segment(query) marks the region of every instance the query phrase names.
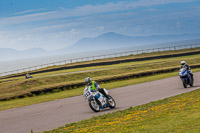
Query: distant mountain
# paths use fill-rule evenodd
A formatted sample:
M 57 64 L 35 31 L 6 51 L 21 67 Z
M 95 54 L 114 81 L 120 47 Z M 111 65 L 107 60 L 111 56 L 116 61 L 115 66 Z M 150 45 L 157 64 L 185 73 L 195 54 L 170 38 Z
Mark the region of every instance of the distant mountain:
M 84 38 L 78 41 L 72 45 L 63 49 L 58 50 L 49 52 L 45 51 L 44 49 L 38 48 L 28 49 L 30 50 L 19 51 L 14 49 L 6 48 L 0 48 L 0 61 L 7 60 L 26 59 L 24 58 L 40 57 L 42 56 L 57 55 L 74 53 L 78 53 L 87 52 L 85 53 L 102 51 L 104 52 L 107 51 L 107 53 L 110 53 L 111 49 L 113 51 L 126 50 L 127 51 L 131 49 L 133 50 L 138 49 L 145 49 L 149 48 L 158 47 L 170 46 L 175 45 L 188 44 L 191 42 L 200 42 L 200 34 L 182 34 L 178 35 L 174 34 L 166 35 L 161 35 L 139 36 L 130 36 L 119 34 L 113 32 L 109 32 L 101 35 L 94 38 Z
M 14 50 L 16 49 L 6 48 L 0 48 L 0 55 L 1 59 L 0 60 L 5 60 L 18 59 L 22 59 L 34 57 L 38 57 L 44 55 L 48 54 L 46 53 L 48 52 L 43 49 L 39 48 L 34 48 L 22 51 Z
M 84 38 L 80 40 L 74 44 L 61 50 L 59 50 L 59 53 L 63 53 L 80 52 L 92 51 L 99 50 L 115 49 L 127 47 L 134 47 L 144 45 L 156 44 L 161 43 L 171 42 L 187 40 L 194 39 L 198 39 L 200 38 L 200 34 L 182 34 L 178 35 L 174 34 L 166 35 L 159 35 L 141 36 L 130 36 L 119 34 L 113 32 L 109 32 L 101 35 L 95 38 Z

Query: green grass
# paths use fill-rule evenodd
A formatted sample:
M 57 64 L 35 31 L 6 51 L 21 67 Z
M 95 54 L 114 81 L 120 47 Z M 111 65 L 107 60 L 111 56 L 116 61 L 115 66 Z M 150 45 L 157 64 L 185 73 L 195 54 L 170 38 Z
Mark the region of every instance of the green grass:
M 200 59 L 199 55 L 194 55 L 190 56 L 185 56 L 173 58 L 160 59 L 143 61 L 135 62 L 124 63 L 112 65 L 100 66 L 81 68 L 65 70 L 34 75 L 32 75 L 36 78 L 25 80 L 24 77 L 20 77 L 18 81 L 12 81 L 4 83 L 0 83 L 0 97 L 15 95 L 28 92 L 35 89 L 42 89 L 46 87 L 50 87 L 72 83 L 77 82 L 83 82 L 85 77 L 89 76 L 95 79 L 99 78 L 103 78 L 107 76 L 113 76 L 123 74 L 127 74 L 132 73 L 136 71 L 153 70 L 160 68 L 170 67 L 175 66 L 179 66 L 181 60 L 186 60 L 190 65 L 193 64 L 200 63 Z M 0 101 L 0 111 L 3 110 L 35 104 L 55 100 L 75 96 L 82 95 L 84 88 L 73 88 L 73 89 L 57 92 L 44 94 L 38 96 L 28 97 L 20 99 L 15 99 L 7 101 Z M 165 128 L 171 124 L 172 124 L 171 128 L 168 130 L 164 130 L 161 132 L 180 132 L 177 130 L 173 131 L 173 124 L 177 122 L 174 121 L 161 125 L 161 121 L 170 121 L 166 118 L 160 118 L 160 121 L 156 121 L 152 126 L 153 120 L 152 122 L 150 118 L 145 121 L 147 122 L 141 124 L 147 124 L 144 131 L 139 124 L 137 125 L 136 130 L 129 127 L 133 127 L 134 123 L 130 123 L 126 124 L 121 123 L 123 126 L 126 125 L 128 126 L 123 127 L 128 130 L 121 129 L 123 130 L 115 130 L 115 127 L 111 127 L 112 130 L 106 131 L 105 128 L 107 129 L 111 125 L 116 125 L 115 121 L 106 121 L 109 122 L 105 124 L 106 127 L 102 126 L 102 130 L 106 132 L 115 132 L 119 131 L 123 132 L 160 132 L 160 129 Z M 147 82 L 176 76 L 178 75 L 178 72 L 174 72 L 172 73 L 168 73 L 139 78 L 133 78 L 128 80 L 116 81 L 105 83 L 99 84 L 104 88 L 110 89 Z M 198 122 L 193 123 L 193 119 L 198 120 L 199 120 L 199 113 L 196 115 L 194 114 L 190 116 L 186 116 L 193 118 L 185 122 L 189 124 L 189 128 L 186 124 L 187 129 L 181 130 L 180 131 L 187 131 L 196 132 L 195 126 L 200 124 Z M 97 60 L 95 62 L 104 61 L 137 57 L 144 57 L 152 55 L 154 56 L 164 54 L 175 53 L 178 51 L 168 51 L 170 52 L 165 52 L 145 54 L 133 56 L 124 57 L 108 59 L 104 60 Z M 78 126 L 74 126 L 70 124 L 65 127 L 59 129 L 54 131 L 72 131 L 86 130 L 84 127 Z M 103 68 L 106 70 L 95 70 L 90 72 L 71 74 L 60 75 L 54 76 L 48 76 L 50 75 L 62 73 L 74 72 L 93 69 L 101 69 Z M 100 131 L 98 126 L 97 129 L 93 124 L 91 130 L 95 130 Z M 193 72 L 199 72 L 200 69 L 194 69 Z M 145 63 L 151 63 L 154 62 L 159 62 L 161 63 L 147 64 Z M 156 114 L 152 119 L 157 120 Z M 136 119 L 133 121 L 137 121 L 135 124 L 140 123 Z M 189 50 L 183 50 L 181 52 L 186 52 Z M 151 127 L 155 127 L 154 131 Z M 190 50 L 194 52 L 194 49 Z M 11 78 L 14 79 L 18 79 L 18 78 Z M 157 129 L 157 124 L 159 125 Z M 147 121 L 150 121 L 149 124 Z M 183 112 L 187 112 L 187 110 Z M 194 131 L 192 128 L 194 127 Z M 130 66 L 135 65 L 137 66 Z
M 36 77 L 40 77 L 59 74 L 65 73 L 74 72 L 89 70 L 93 70 L 95 71 L 97 69 L 109 69 L 120 68 L 129 66 L 134 65 L 143 65 L 148 63 L 161 62 L 165 61 L 172 62 L 176 62 L 177 65 L 177 61 L 179 61 L 183 60 L 183 58 L 189 61 L 189 64 L 191 59 L 199 58 L 199 55 L 193 55 L 191 56 L 178 57 L 174 58 L 158 59 L 151 60 L 141 61 L 137 61 L 125 63 L 116 64 L 112 65 L 98 66 L 89 67 L 79 68 L 69 69 L 63 70 L 52 72 L 43 73 L 39 74 L 35 74 L 32 76 Z
M 178 57 L 174 58 L 160 59 L 147 61 L 135 62 L 116 64 L 118 65 L 111 65 L 110 68 L 105 69 L 101 70 L 96 70 L 88 72 L 83 72 L 71 74 L 60 75 L 43 77 L 36 77 L 32 79 L 25 79 L 21 80 L 2 83 L 0 83 L 0 97 L 3 98 L 9 98 L 9 97 L 21 95 L 26 94 L 32 91 L 38 90 L 42 90 L 45 88 L 51 88 L 68 84 L 71 84 L 84 81 L 85 77 L 93 77 L 91 78 L 95 80 L 98 79 L 102 79 L 106 77 L 111 77 L 115 76 L 126 75 L 138 72 L 142 72 L 146 71 L 157 70 L 163 68 L 175 67 L 179 67 L 179 63 L 177 65 L 177 63 L 184 59 L 191 65 L 192 64 L 200 63 L 200 59 L 199 55 L 194 55 L 190 56 Z M 90 69 L 92 68 L 85 68 L 85 70 Z M 96 69 L 98 68 L 100 67 L 96 67 Z
M 84 94 L 83 93 L 83 87 L 78 88 L 69 90 L 68 90 L 52 93 L 50 93 L 38 96 L 28 97 L 20 99 L 15 99 L 7 101 L 0 101 L 0 110 L 4 110 L 13 108 L 25 106 L 40 103 L 50 101 L 75 96 Z M 179 74 L 176 72 L 172 72 L 174 73 L 169 73 L 161 74 L 145 77 L 140 78 L 136 78 L 125 80 L 112 82 L 101 84 L 100 85 L 102 88 L 111 89 L 125 86 L 137 84 L 146 82 L 153 81 L 166 78 L 177 76 Z M 194 69 L 193 72 L 199 72 L 200 70 L 200 69 Z
M 129 66 L 134 65 L 143 65 L 147 63 L 160 62 L 166 61 L 169 62 L 175 62 L 177 66 L 178 65 L 179 65 L 178 61 L 180 61 L 184 59 L 188 61 L 188 63 L 191 63 L 191 60 L 194 59 L 198 59 L 199 57 L 199 55 L 192 55 L 190 56 L 184 56 L 172 58 L 161 59 L 157 59 L 144 61 L 139 61 L 124 63 L 116 64 L 112 65 L 98 66 L 89 67 L 79 68 L 69 69 L 63 70 L 52 72 L 43 73 L 39 74 L 33 74 L 33 77 L 37 78 L 37 77 L 39 78 L 45 76 L 60 74 L 64 73 L 75 72 L 79 71 L 92 70 L 92 68 L 95 72 L 95 69 L 111 69 L 118 68 L 116 69 Z M 23 77 L 17 78 L 10 78 L 13 79 L 20 79 L 24 80 L 24 75 Z M 7 80 L 8 79 L 5 79 L 1 81 Z
M 194 48 L 178 50 L 165 51 L 159 52 L 145 53 L 134 55 L 125 56 L 121 57 L 109 58 L 103 59 L 99 59 L 91 61 L 87 61 L 74 63 L 63 65 L 58 65 L 44 68 L 36 70 L 33 71 L 47 70 L 53 68 L 59 68 L 65 66 L 71 66 L 85 64 L 104 62 L 108 62 L 112 61 L 121 60 L 137 58 L 151 57 L 154 56 L 167 55 L 171 54 L 184 53 L 196 51 L 199 51 L 200 49 L 200 47 L 196 48 Z M 43 76 L 45 75 L 56 74 L 62 73 L 75 71 L 82 70 L 87 70 L 89 69 L 85 67 L 83 68 L 71 69 L 55 71 L 51 72 L 40 73 L 38 74 L 34 74 L 34 77 Z M 92 68 L 96 69 L 97 68 L 101 68 L 110 67 L 113 65 L 105 65 L 103 66 L 95 67 L 97 66 L 92 67 L 89 67 L 89 68 L 93 69 Z M 21 77 L 11 78 L 10 77 L 9 80 L 12 79 L 10 80 L 17 79 L 24 79 L 24 76 L 19 76 Z M 8 79 L 7 79 L 5 79 L 1 81 L 8 80 Z M 114 66 L 117 65 L 116 63 Z
M 45 88 L 49 88 L 53 87 L 62 86 L 67 84 L 71 84 L 79 82 L 84 82 L 85 77 L 91 76 L 93 80 L 102 79 L 109 77 L 131 74 L 137 72 L 143 72 L 147 70 L 150 71 L 163 68 L 175 67 L 179 67 L 179 62 L 182 60 L 186 60 L 190 65 L 193 64 L 200 63 L 200 59 L 199 55 L 193 55 L 189 56 L 185 56 L 170 58 L 141 61 L 137 61 L 133 62 L 102 66 L 89 67 L 72 69 L 64 70 L 56 72 L 45 73 L 41 74 L 33 75 L 35 77 L 32 79 L 22 79 L 15 81 L 0 83 L 0 98 L 7 98 L 20 95 L 29 93 L 30 91 L 37 90 L 41 90 Z M 0 102 L 0 110 L 4 110 L 6 109 L 28 105 L 59 99 L 73 96 L 82 94 L 82 88 L 73 87 L 61 92 L 55 92 L 60 90 L 56 90 L 51 94 L 42 94 L 41 96 L 37 96 Z M 110 89 L 144 82 L 170 77 L 171 74 L 161 74 L 162 76 L 157 75 L 143 78 L 139 78 L 127 80 L 117 81 L 113 81 L 109 83 L 104 83 L 102 87 Z M 160 52 L 145 54 L 123 57 L 108 59 L 106 60 L 115 60 L 127 58 L 140 57 L 144 57 L 152 55 L 152 56 L 164 54 L 175 53 L 178 51 L 169 51 L 167 52 Z M 82 72 L 71 74 L 58 75 L 52 76 L 47 76 L 49 75 L 62 73 L 82 71 L 85 70 L 90 70 L 93 69 L 103 69 L 101 70 L 93 70 L 89 72 Z M 200 48 L 195 49 L 187 49 L 178 52 L 185 52 L 199 50 Z M 174 76 L 178 74 L 174 73 Z M 100 60 L 96 60 L 97 62 Z M 196 69 L 197 71 L 200 69 Z
M 166 133 L 171 132 L 178 133 L 176 132 L 183 133 L 199 133 L 200 131 L 200 93 L 200 89 L 194 91 L 176 96 L 162 100 L 157 101 L 146 104 L 139 106 L 130 108 L 125 110 L 107 114 L 91 118 L 91 119 L 80 121 L 76 123 L 67 124 L 63 127 L 53 130 L 44 132 L 47 133 L 72 133 L 70 132 L 79 133 L 86 133 L 91 132 L 100 133 L 104 132 L 109 133 L 121 133 L 121 132 L 125 133 L 129 132 L 140 133 Z

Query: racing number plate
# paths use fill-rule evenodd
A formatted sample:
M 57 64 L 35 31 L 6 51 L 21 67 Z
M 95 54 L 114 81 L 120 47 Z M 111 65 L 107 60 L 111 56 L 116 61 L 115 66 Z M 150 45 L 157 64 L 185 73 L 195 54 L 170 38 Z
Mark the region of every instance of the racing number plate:
M 88 91 L 85 93 L 85 97 L 87 97 L 91 95 L 90 91 Z

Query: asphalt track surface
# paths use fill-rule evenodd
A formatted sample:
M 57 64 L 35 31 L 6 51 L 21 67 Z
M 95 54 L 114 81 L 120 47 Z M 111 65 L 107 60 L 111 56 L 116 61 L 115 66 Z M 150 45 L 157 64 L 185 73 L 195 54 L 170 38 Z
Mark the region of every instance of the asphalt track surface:
M 58 127 L 63 126 L 68 123 L 75 122 L 86 119 L 96 116 L 108 113 L 119 110 L 121 110 L 143 104 L 162 99 L 176 95 L 194 90 L 200 88 L 200 72 L 194 74 L 195 83 L 194 81 L 194 87 L 184 89 L 182 83 L 179 77 L 174 77 L 155 81 L 143 83 L 135 85 L 113 89 L 109 91 L 110 95 L 116 100 L 117 105 L 115 109 L 105 109 L 100 112 L 95 113 L 90 109 L 87 101 L 81 96 L 77 96 L 69 98 L 52 101 L 19 108 L 12 109 L 0 111 L 0 133 L 30 133 L 31 129 L 32 129 L 34 133 L 53 129 Z

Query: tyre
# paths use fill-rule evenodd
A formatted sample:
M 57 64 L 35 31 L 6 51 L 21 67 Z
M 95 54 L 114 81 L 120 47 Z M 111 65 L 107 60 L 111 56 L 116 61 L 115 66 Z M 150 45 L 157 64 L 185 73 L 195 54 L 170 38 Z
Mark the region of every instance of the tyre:
M 89 105 L 91 109 L 95 112 L 99 112 L 100 111 L 100 107 L 97 103 L 96 101 L 92 100 L 93 101 L 89 101 Z
M 116 103 L 114 99 L 109 95 L 107 96 L 109 96 L 108 103 L 110 108 L 115 108 L 116 107 Z
M 192 79 L 190 86 L 191 87 L 193 87 L 193 81 Z
M 183 81 L 183 84 L 184 88 L 187 88 L 187 81 L 185 79 L 181 81 Z

